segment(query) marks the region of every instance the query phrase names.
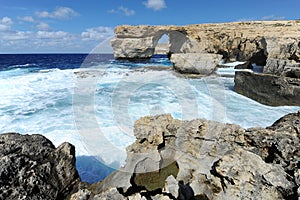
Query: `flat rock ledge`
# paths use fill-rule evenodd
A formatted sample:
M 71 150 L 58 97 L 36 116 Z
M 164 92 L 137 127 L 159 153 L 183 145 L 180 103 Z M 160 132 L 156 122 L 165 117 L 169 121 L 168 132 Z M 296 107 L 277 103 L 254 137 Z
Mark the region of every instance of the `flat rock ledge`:
M 133 144 L 127 147 L 127 157 L 125 166 L 116 171 L 102 181 L 91 185 L 81 182 L 75 167 L 75 147 L 65 142 L 56 149 L 51 142 L 41 135 L 23 135 L 12 133 L 0 135 L 0 199 L 37 199 L 108 200 L 150 200 L 166 200 L 173 199 L 187 200 L 198 199 L 202 200 L 217 199 L 276 199 L 297 200 L 300 196 L 300 111 L 296 113 L 291 113 L 278 120 L 270 127 L 245 129 L 233 124 L 222 124 L 217 122 L 201 119 L 197 119 L 189 121 L 181 121 L 173 118 L 168 114 L 140 118 L 135 124 L 134 129 L 136 140 Z
M 166 200 L 173 199 L 180 199 L 184 200 L 197 199 L 205 200 L 212 199 L 293 199 L 297 200 L 300 196 L 300 111 L 285 116 L 277 121 L 272 126 L 265 128 L 258 128 L 244 129 L 239 126 L 231 124 L 222 124 L 217 122 L 200 119 L 189 121 L 182 121 L 172 118 L 169 114 L 164 115 L 144 117 L 135 122 L 135 129 L 134 133 L 137 139 L 134 144 L 127 148 L 127 157 L 125 166 L 112 174 L 102 181 L 85 188 L 72 195 L 71 200 L 88 199 L 120 199 L 135 200 L 162 199 Z

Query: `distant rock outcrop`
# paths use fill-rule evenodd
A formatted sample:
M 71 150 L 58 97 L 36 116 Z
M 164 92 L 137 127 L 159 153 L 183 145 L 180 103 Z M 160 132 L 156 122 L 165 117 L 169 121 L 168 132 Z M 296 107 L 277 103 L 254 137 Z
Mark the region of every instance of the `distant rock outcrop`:
M 300 21 L 262 21 L 240 22 L 212 24 L 203 24 L 183 26 L 119 26 L 115 28 L 115 38 L 111 42 L 114 52 L 115 58 L 120 59 L 137 59 L 150 58 L 154 53 L 155 48 L 158 44 L 159 39 L 165 34 L 169 36 L 169 54 L 178 53 L 212 53 L 222 55 L 225 60 L 232 61 L 249 61 L 249 64 L 266 65 L 267 59 L 295 60 L 299 63 L 299 43 Z M 268 62 L 267 67 L 274 67 L 274 62 Z
M 140 199 L 181 199 L 185 200 L 194 199 L 273 199 L 298 199 L 300 195 L 300 110 L 299 112 L 287 115 L 277 121 L 271 126 L 267 128 L 260 128 L 244 129 L 239 126 L 230 124 L 222 124 L 217 122 L 200 119 L 189 121 L 182 121 L 174 119 L 169 115 L 162 115 L 150 117 L 143 117 L 136 122 L 134 133 L 136 137 L 136 142 L 127 148 L 127 157 L 125 166 L 111 175 L 101 182 L 92 185 L 73 194 L 71 200 L 88 199 L 125 199 L 129 200 Z
M 0 134 L 0 199 L 13 200 L 21 199 L 42 200 L 50 200 L 65 199 L 78 189 L 77 187 L 80 181 L 75 165 L 75 147 L 69 143 L 64 143 L 57 148 L 47 139 L 40 135 L 22 135 L 14 133 Z
M 246 73 L 239 73 L 236 77 L 236 91 L 239 93 L 263 103 L 270 105 L 299 105 L 297 96 L 299 93 L 299 84 L 292 85 L 300 80 L 289 82 L 290 78 L 300 79 L 300 20 L 293 21 L 258 21 L 195 25 L 181 26 L 119 26 L 115 28 L 115 38 L 111 42 L 114 52 L 115 58 L 120 59 L 144 59 L 152 56 L 160 38 L 165 34 L 169 36 L 169 55 L 174 66 L 174 69 L 181 73 L 187 73 L 205 75 L 211 74 L 222 57 L 223 61 L 244 61 L 247 63 L 238 67 L 252 69 L 252 65 L 265 66 L 263 70 L 267 75 L 251 75 L 260 78 L 259 84 L 267 84 L 270 88 L 260 85 L 258 87 L 250 88 L 255 84 L 254 79 L 249 79 L 249 75 L 245 76 Z M 274 76 L 273 80 L 279 79 L 286 83 L 283 88 L 289 92 L 283 92 L 282 87 L 277 90 L 278 86 L 267 83 L 270 76 Z M 271 92 L 275 91 L 277 100 L 273 99 L 265 99 L 274 96 Z M 218 53 L 219 57 L 211 56 Z M 247 81 L 242 79 L 248 77 Z

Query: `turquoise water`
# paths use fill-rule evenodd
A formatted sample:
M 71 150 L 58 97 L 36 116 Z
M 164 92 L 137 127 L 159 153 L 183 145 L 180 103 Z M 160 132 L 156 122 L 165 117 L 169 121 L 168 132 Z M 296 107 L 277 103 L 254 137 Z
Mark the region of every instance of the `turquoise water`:
M 257 126 L 268 126 L 285 114 L 299 110 L 299 107 L 271 107 L 260 104 L 236 93 L 232 90 L 234 83 L 233 78 L 228 78 L 215 76 L 198 79 L 187 79 L 179 76 L 170 69 L 171 63 L 165 58 L 158 57 L 147 62 L 135 62 L 115 61 L 112 55 L 95 55 L 91 57 L 82 54 L 64 55 L 0 55 L 0 66 L 0 132 L 18 132 L 22 134 L 30 134 L 37 133 L 42 134 L 48 138 L 57 146 L 66 141 L 76 145 L 77 166 L 82 179 L 89 182 L 94 182 L 100 180 L 124 163 L 126 157 L 125 148 L 134 141 L 133 130 L 134 121 L 143 116 L 167 113 L 171 113 L 173 117 L 180 119 L 206 118 L 226 123 L 234 123 L 246 128 Z M 219 69 L 219 73 L 234 74 L 233 68 Z

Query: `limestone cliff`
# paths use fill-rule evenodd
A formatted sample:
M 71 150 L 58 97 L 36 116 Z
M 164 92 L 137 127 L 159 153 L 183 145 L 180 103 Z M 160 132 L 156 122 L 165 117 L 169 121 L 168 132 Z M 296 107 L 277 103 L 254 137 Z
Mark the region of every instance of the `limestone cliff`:
M 206 75 L 210 75 L 215 69 L 220 60 L 231 61 L 245 61 L 246 63 L 243 68 L 252 68 L 252 64 L 264 66 L 263 72 L 267 76 L 253 74 L 249 76 L 248 72 L 241 72 L 235 75 L 235 91 L 241 94 L 256 100 L 262 103 L 274 106 L 287 105 L 300 105 L 299 97 L 300 89 L 300 20 L 292 21 L 259 21 L 193 25 L 183 26 L 120 26 L 115 28 L 115 38 L 110 41 L 114 50 L 114 54 L 117 59 L 140 59 L 148 58 L 152 56 L 159 39 L 166 33 L 169 37 L 169 49 L 168 54 L 174 65 L 174 69 L 181 73 L 186 73 Z M 274 81 L 270 83 L 270 75 Z M 290 82 L 290 78 L 295 79 Z M 256 84 L 255 80 L 260 80 Z
M 300 26 L 300 20 L 295 21 L 262 21 L 240 22 L 212 24 L 205 24 L 182 26 L 131 26 L 123 25 L 115 28 L 115 37 L 111 42 L 114 52 L 115 57 L 118 59 L 148 58 L 152 56 L 160 38 L 166 33 L 169 37 L 169 53 L 208 53 L 221 54 L 225 59 L 233 61 L 249 61 L 261 65 L 265 65 L 267 57 L 271 59 L 290 59 L 299 61 L 300 51 L 299 52 Z

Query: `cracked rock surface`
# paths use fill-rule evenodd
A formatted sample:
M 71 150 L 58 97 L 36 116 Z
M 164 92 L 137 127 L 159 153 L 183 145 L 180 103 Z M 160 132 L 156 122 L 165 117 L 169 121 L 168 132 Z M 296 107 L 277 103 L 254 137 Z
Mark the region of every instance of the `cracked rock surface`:
M 127 148 L 127 158 L 125 166 L 112 174 L 103 181 L 92 185 L 72 195 L 71 199 L 125 199 L 129 200 L 142 199 L 181 199 L 185 200 L 194 199 L 200 199 L 204 200 L 215 199 L 298 199 L 300 189 L 300 112 L 286 115 L 267 128 L 258 128 L 244 129 L 239 126 L 231 124 L 222 124 L 217 122 L 201 119 L 186 121 L 180 121 L 167 114 L 140 118 L 135 124 L 135 130 L 136 142 Z M 83 193 L 88 194 L 84 197 Z
M 0 199 L 13 200 L 21 199 L 40 200 L 65 199 L 77 189 L 80 179 L 75 166 L 75 147 L 68 143 L 63 143 L 57 148 L 46 138 L 40 135 L 22 135 L 15 133 L 0 134 Z

